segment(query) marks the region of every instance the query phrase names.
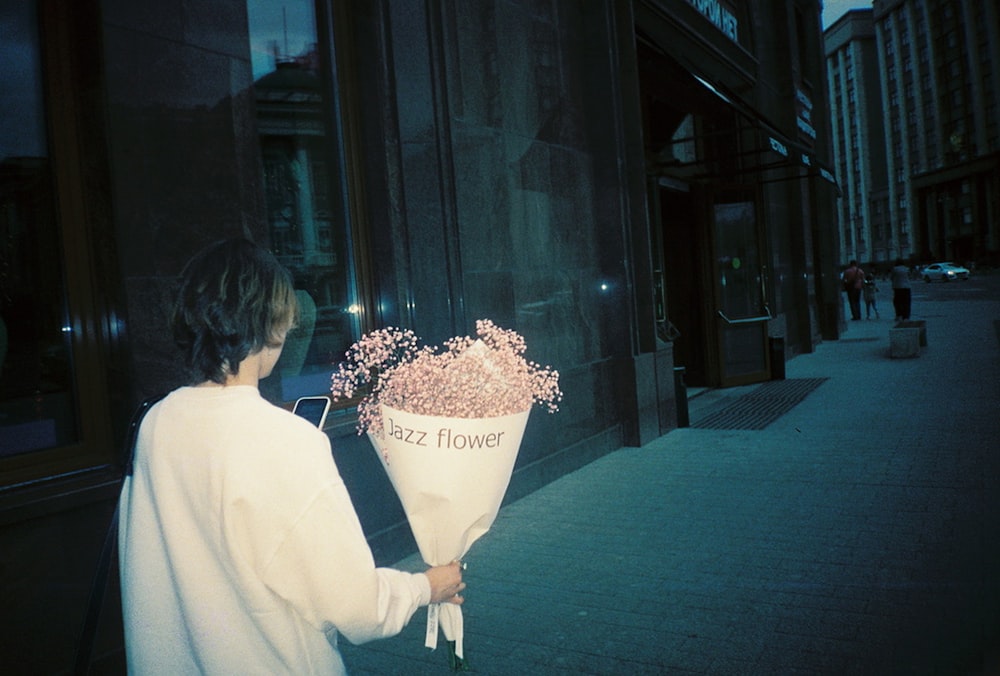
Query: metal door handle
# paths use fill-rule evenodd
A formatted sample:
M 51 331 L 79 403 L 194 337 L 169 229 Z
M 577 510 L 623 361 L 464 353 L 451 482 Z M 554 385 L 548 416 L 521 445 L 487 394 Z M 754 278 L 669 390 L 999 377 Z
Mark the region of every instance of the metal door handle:
M 773 319 L 773 317 L 768 306 L 765 304 L 764 308 L 767 315 L 737 319 L 729 319 L 722 310 L 717 310 L 717 314 L 729 325 L 735 325 L 753 323 L 757 323 Z

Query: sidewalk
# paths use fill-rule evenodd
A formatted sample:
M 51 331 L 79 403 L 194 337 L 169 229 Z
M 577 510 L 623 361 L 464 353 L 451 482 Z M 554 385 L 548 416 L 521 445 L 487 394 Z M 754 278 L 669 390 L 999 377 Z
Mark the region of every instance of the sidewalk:
M 706 392 L 691 400 L 692 428 L 675 430 L 644 447 L 618 450 L 504 508 L 490 531 L 468 555 L 465 652 L 476 674 L 1000 674 L 1000 413 L 1000 299 L 996 293 L 968 288 L 967 300 L 933 301 L 920 286 L 914 288 L 914 318 L 927 320 L 928 345 L 916 359 L 894 360 L 887 357 L 890 319 L 851 322 L 845 335 L 787 363 L 787 382 L 822 379 L 804 399 L 762 430 L 697 428 L 699 422 L 761 386 Z M 422 647 L 426 613 L 421 609 L 401 636 L 356 647 L 340 641 L 351 674 L 447 674 L 447 648 L 432 652 Z M 398 566 L 420 571 L 419 557 L 409 557 Z M 881 294 L 882 318 L 893 313 L 887 294 Z

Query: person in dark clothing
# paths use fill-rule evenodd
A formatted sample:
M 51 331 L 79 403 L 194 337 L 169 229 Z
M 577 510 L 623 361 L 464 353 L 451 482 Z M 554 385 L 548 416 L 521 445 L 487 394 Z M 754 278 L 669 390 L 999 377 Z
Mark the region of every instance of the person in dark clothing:
M 861 320 L 861 297 L 865 275 L 864 271 L 860 268 L 855 260 L 852 260 L 843 274 L 844 289 L 847 294 L 852 318 L 852 320 Z
M 893 302 L 897 321 L 902 320 L 904 321 L 910 319 L 911 307 L 911 291 L 910 272 L 908 267 L 904 263 L 902 259 L 897 259 L 891 273 L 891 280 L 893 291 Z

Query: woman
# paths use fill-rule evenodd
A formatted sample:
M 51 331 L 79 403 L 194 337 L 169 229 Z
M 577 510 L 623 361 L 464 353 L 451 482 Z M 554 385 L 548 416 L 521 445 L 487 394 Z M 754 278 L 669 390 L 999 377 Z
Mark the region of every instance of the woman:
M 861 320 L 861 298 L 865 273 L 858 265 L 855 260 L 851 260 L 848 268 L 844 271 L 843 276 L 844 287 L 847 294 L 852 320 Z
M 193 384 L 173 391 L 149 411 L 139 431 L 133 475 L 126 480 L 121 499 L 120 558 L 126 651 L 130 673 L 280 674 L 345 673 L 336 645 L 339 632 L 355 643 L 396 635 L 419 607 L 432 602 L 462 603 L 463 582 L 457 562 L 415 574 L 375 566 L 354 508 L 333 460 L 328 437 L 305 420 L 262 399 L 257 384 L 272 371 L 298 313 L 291 276 L 267 251 L 243 239 L 217 243 L 197 255 L 186 267 L 173 317 L 174 335 L 194 375 Z

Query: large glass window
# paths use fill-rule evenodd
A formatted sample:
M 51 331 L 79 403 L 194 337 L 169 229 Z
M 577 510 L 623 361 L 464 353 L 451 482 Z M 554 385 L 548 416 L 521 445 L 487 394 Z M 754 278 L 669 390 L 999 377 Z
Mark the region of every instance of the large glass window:
M 261 388 L 269 398 L 289 401 L 299 396 L 328 392 L 333 363 L 341 360 L 347 347 L 360 335 L 362 315 L 355 272 L 342 133 L 334 74 L 336 61 L 332 36 L 317 30 L 317 23 L 314 3 L 310 0 L 275 3 L 265 0 L 248 0 L 248 14 L 258 133 L 262 158 L 264 197 L 273 253 L 294 275 L 302 312 L 301 324 L 289 337 L 274 374 Z
M 79 439 L 71 365 L 70 328 L 46 132 L 38 22 L 34 3 L 15 0 L 0 0 L 0 195 L 0 460 L 69 444 Z

